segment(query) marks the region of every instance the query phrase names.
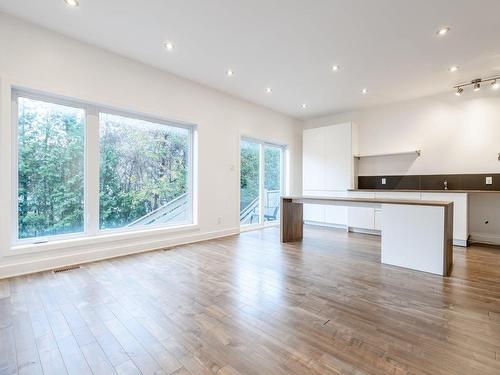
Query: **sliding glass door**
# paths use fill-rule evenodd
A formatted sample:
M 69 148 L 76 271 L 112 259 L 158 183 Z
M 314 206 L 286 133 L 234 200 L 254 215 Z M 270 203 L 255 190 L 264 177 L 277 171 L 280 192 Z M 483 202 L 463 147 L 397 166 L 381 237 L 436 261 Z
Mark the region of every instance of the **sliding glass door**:
M 266 222 L 271 222 L 279 219 L 280 197 L 282 195 L 283 177 L 283 148 L 279 146 L 264 145 L 264 158 L 265 162 L 264 167 L 264 195 L 263 199 L 264 203 L 263 215 Z
M 284 146 L 276 145 L 256 140 L 243 138 L 241 141 L 240 148 L 240 225 L 253 225 L 264 224 L 274 222 L 279 219 L 280 197 L 283 193 L 284 189 Z

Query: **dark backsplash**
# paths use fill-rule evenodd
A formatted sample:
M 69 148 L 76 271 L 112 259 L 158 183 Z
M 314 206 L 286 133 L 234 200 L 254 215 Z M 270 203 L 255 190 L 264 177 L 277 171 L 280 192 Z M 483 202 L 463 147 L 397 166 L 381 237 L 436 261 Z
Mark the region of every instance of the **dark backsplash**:
M 471 190 L 500 191 L 500 174 L 450 174 L 446 175 L 412 175 L 390 176 L 358 176 L 358 189 L 374 189 L 429 190 L 444 190 L 444 181 L 446 180 L 448 184 L 448 190 Z M 492 177 L 493 182 L 490 186 L 485 184 L 485 177 Z M 382 178 L 386 178 L 386 184 L 382 185 Z

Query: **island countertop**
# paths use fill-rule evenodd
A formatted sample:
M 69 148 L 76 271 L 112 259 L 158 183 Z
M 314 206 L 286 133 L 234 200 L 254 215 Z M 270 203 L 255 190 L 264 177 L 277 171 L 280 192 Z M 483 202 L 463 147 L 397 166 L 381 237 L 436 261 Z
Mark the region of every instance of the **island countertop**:
M 389 204 L 409 205 L 432 206 L 446 207 L 454 204 L 450 201 L 440 201 L 420 200 L 402 199 L 380 198 L 368 198 L 348 197 L 306 196 L 282 196 L 282 199 L 287 200 L 297 201 L 303 203 L 307 203 L 307 201 L 312 201 L 337 202 L 347 204 L 345 203 Z

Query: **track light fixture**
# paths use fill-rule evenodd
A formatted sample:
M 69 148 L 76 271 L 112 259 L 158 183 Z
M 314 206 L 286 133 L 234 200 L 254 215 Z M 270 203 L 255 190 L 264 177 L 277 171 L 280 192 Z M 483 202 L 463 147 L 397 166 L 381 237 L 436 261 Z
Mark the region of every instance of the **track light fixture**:
M 500 89 L 500 76 L 495 76 L 497 77 L 493 77 L 484 79 L 478 78 L 466 83 L 460 84 L 453 87 L 456 89 L 455 96 L 460 96 L 463 92 L 465 87 L 471 86 L 473 87 L 473 91 L 477 92 L 481 90 L 481 84 L 489 82 L 491 83 L 490 86 L 493 90 L 497 90 Z

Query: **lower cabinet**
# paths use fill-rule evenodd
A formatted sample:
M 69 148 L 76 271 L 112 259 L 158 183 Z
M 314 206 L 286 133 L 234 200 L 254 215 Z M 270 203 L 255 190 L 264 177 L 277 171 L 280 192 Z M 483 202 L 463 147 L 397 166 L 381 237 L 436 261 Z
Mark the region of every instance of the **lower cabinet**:
M 464 193 L 416 192 L 382 192 L 342 191 L 304 191 L 304 195 L 312 196 L 348 197 L 367 198 L 398 199 L 444 201 L 454 201 L 454 231 L 453 236 L 455 245 L 466 246 L 468 238 L 468 194 Z M 306 205 L 304 207 L 304 219 L 306 222 L 345 227 L 364 230 L 376 230 L 380 231 L 382 227 L 382 217 L 380 209 L 360 207 L 350 207 L 319 205 Z
M 342 206 L 324 205 L 312 205 L 304 204 L 304 220 L 307 222 L 318 223 L 336 226 L 347 226 L 347 208 Z M 304 196 L 333 197 L 346 197 L 346 191 L 304 191 Z
M 352 228 L 368 230 L 375 230 L 375 208 L 357 207 L 347 207 L 347 224 L 349 228 Z M 362 198 L 375 198 L 375 193 L 371 192 L 349 191 L 348 194 L 349 197 Z
M 454 223 L 453 228 L 453 236 L 454 244 L 460 246 L 467 246 L 467 242 L 469 234 L 468 221 L 468 193 L 433 193 L 421 192 L 421 200 L 444 201 L 452 201 L 454 204 L 454 212 L 453 219 Z

